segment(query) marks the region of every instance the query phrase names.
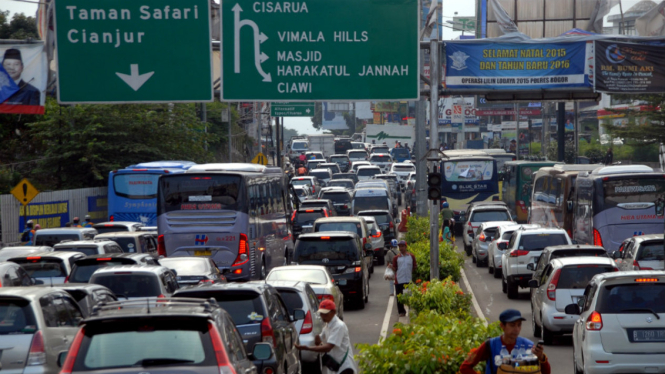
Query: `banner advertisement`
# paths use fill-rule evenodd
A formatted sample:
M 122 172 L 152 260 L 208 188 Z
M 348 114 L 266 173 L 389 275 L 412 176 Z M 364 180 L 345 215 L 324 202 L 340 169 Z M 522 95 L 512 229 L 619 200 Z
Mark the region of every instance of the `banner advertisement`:
M 26 206 L 20 206 L 19 227 L 19 232 L 21 232 L 25 229 L 26 217 L 27 215 L 27 220 L 32 220 L 35 225 L 39 224 L 42 229 L 64 227 L 66 223 L 70 221 L 69 216 L 69 201 L 53 201 L 55 202 L 35 203 L 31 203 Z
M 439 100 L 439 127 L 450 128 L 453 121 L 454 102 L 458 98 L 446 97 Z M 462 105 L 463 115 L 462 115 L 465 125 L 478 125 L 478 118 L 476 115 L 475 100 L 475 96 L 466 96 Z M 462 123 L 458 121 L 457 123 Z
M 92 222 L 97 223 L 104 222 L 108 220 L 108 199 L 106 195 L 102 196 L 88 196 L 88 215 L 90 215 Z
M 492 90 L 536 90 L 554 88 L 591 87 L 589 76 L 591 69 L 585 65 L 587 57 L 591 56 L 592 43 L 582 42 L 566 43 L 523 44 L 513 43 L 475 43 L 471 44 L 447 43 L 445 49 L 447 60 L 444 83 L 447 89 L 469 89 L 486 88 Z
M 608 41 L 596 41 L 595 48 L 596 53 L 595 78 L 595 91 L 621 93 L 662 93 L 665 89 L 665 67 L 663 63 L 665 59 L 665 48 L 658 46 Z
M 327 130 L 347 130 L 348 128 L 346 121 L 344 117 L 344 112 L 329 111 L 330 102 L 322 102 L 322 129 Z
M 0 45 L 0 56 L 2 56 L 2 63 L 0 67 L 0 113 L 29 114 L 44 114 L 45 94 L 47 79 L 47 60 L 43 43 L 36 43 L 32 44 L 6 44 Z

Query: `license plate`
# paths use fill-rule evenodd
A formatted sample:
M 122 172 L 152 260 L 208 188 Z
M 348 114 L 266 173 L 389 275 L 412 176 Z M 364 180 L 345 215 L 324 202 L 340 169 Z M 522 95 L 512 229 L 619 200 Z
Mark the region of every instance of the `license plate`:
M 633 329 L 629 331 L 630 342 L 665 342 L 665 329 Z
M 194 251 L 194 256 L 211 256 L 211 251 L 209 250 L 198 250 Z
M 338 281 L 338 285 L 342 285 L 342 286 L 347 284 L 347 280 L 345 279 L 339 279 Z

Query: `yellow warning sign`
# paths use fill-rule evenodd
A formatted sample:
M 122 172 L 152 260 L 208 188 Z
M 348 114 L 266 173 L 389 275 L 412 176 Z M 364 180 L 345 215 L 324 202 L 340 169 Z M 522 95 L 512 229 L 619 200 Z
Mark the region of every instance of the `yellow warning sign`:
M 264 166 L 268 164 L 268 160 L 266 156 L 262 153 L 259 153 L 253 158 L 252 163 L 264 165 Z
M 25 178 L 19 182 L 10 192 L 19 202 L 25 206 L 37 196 L 40 192 Z

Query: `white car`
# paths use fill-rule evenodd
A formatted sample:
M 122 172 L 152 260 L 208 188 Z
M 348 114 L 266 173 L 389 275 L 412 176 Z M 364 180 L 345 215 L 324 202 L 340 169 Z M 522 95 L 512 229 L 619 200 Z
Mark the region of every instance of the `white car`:
M 463 242 L 465 251 L 467 255 L 471 255 L 472 247 L 472 241 L 478 228 L 479 228 L 481 223 L 491 221 L 512 221 L 511 215 L 509 210 L 506 206 L 499 202 L 495 205 L 489 203 L 470 207 L 467 213 L 465 222 L 463 222 Z
M 415 165 L 414 165 L 409 161 L 405 161 L 400 163 L 393 163 L 388 173 L 391 174 L 397 175 L 401 189 L 404 191 L 406 183 L 410 179 L 411 173 L 415 175 L 416 169 Z
M 498 238 L 498 230 L 500 226 L 511 225 L 515 223 L 511 221 L 488 221 L 482 223 L 476 232 L 472 242 L 472 262 L 476 264 L 477 267 L 487 266 L 489 264 L 488 255 L 488 250 L 489 244 Z
M 382 173 L 387 173 L 390 169 L 394 161 L 390 155 L 391 154 L 378 153 L 374 153 L 370 155 L 369 161 L 372 165 L 377 166 L 381 169 Z
M 300 203 L 301 203 L 312 198 L 311 188 L 307 185 L 295 185 L 294 184 L 293 189 L 296 193 Z
M 364 181 L 372 179 L 375 175 L 382 174 L 381 170 L 378 166 L 364 165 L 363 166 L 359 166 L 356 173 L 359 181 Z
M 487 249 L 488 253 L 488 269 L 489 273 L 494 275 L 494 278 L 501 278 L 502 274 L 502 256 L 505 250 L 508 246 L 509 241 L 514 231 L 520 228 L 530 229 L 541 227 L 537 224 L 525 224 L 521 225 L 515 224 L 502 226 L 498 227 L 498 233 L 496 239 L 489 244 Z
M 385 245 L 386 245 L 384 236 L 382 235 L 382 231 L 377 222 L 375 217 L 367 216 L 361 216 L 366 222 L 370 231 L 370 235 L 372 247 L 374 254 L 373 259 L 377 265 L 383 265 L 385 261 L 384 257 L 385 253 Z
M 511 236 L 508 247 L 502 256 L 502 292 L 507 293 L 508 299 L 516 299 L 518 296 L 518 287 L 526 288 L 532 277 L 533 271 L 526 266 L 530 263 L 536 263 L 544 248 L 550 246 L 572 244 L 572 242 L 566 231 L 562 229 L 552 228 L 541 228 L 529 229 L 519 228 Z
M 634 236 L 625 240 L 621 245 L 619 249 L 612 254 L 621 271 L 636 270 L 665 270 L 665 263 L 663 243 L 663 234 L 652 234 L 646 235 Z
M 357 169 L 361 166 L 371 166 L 371 163 L 368 161 L 352 161 L 351 169 L 351 172 L 357 173 Z
M 588 284 L 581 299 L 576 303 L 565 306 L 565 313 L 580 316 L 573 328 L 573 364 L 575 373 L 603 374 L 620 373 L 665 373 L 665 271 L 629 271 L 598 274 Z

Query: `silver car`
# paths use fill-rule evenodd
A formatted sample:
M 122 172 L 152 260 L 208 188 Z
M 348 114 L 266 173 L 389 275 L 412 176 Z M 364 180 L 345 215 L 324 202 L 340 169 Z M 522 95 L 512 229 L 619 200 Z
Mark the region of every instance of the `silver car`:
M 579 316 L 573 330 L 573 363 L 576 374 L 586 373 L 595 374 L 628 373 L 665 373 L 665 367 L 665 285 L 665 271 L 629 271 L 598 274 L 588 284 L 581 299 L 575 304 L 570 304 L 565 307 L 565 313 Z
M 501 278 L 502 266 L 502 255 L 507 248 L 511 236 L 514 231 L 521 227 L 523 227 L 527 229 L 540 227 L 540 225 L 534 224 L 526 224 L 522 225 L 514 224 L 510 225 L 502 226 L 498 226 L 498 233 L 496 238 L 497 239 L 488 244 L 488 269 L 489 273 L 494 275 L 494 278 Z
M 367 216 L 361 216 L 365 220 L 370 231 L 370 236 L 371 240 L 372 248 L 374 252 L 373 261 L 380 265 L 383 265 L 385 261 L 384 256 L 386 251 L 385 247 L 386 247 L 385 239 L 375 217 Z
M 173 271 L 164 266 L 144 265 L 119 265 L 100 268 L 94 272 L 90 278 L 89 283 L 99 284 L 108 288 L 115 294 L 118 299 L 135 299 L 146 298 L 151 299 L 168 298 L 180 287 L 173 272 Z
M 472 262 L 476 264 L 477 267 L 485 266 L 489 264 L 488 255 L 488 247 L 491 242 L 498 238 L 499 226 L 510 225 L 515 223 L 511 221 L 488 221 L 481 224 L 477 230 L 472 241 Z
M 77 260 L 85 257 L 84 253 L 78 252 L 38 252 L 11 258 L 7 260 L 17 263 L 23 267 L 31 277 L 35 279 L 37 284 L 54 284 L 65 283 L 71 272 L 73 263 Z
M 663 234 L 653 234 L 647 235 L 635 236 L 625 240 L 621 245 L 619 250 L 612 253 L 613 257 L 616 261 L 621 271 L 638 270 L 665 270 L 665 260 L 663 244 Z
M 307 282 L 312 288 L 316 294 L 318 302 L 320 302 L 326 299 L 333 301 L 337 307 L 337 316 L 343 320 L 344 314 L 344 297 L 339 287 L 334 283 L 333 278 L 329 271 L 325 266 L 315 265 L 291 265 L 277 267 L 270 271 L 266 278 L 266 282 L 281 281 L 298 281 Z
M 48 246 L 13 246 L 11 247 L 5 247 L 0 250 L 0 261 L 6 261 L 10 258 L 17 257 L 33 253 L 44 252 L 49 252 L 53 251 L 53 248 Z
M 57 374 L 60 370 L 57 364 L 57 357 L 61 351 L 67 351 L 78 330 L 78 324 L 83 318 L 82 311 L 74 299 L 65 291 L 57 288 L 47 287 L 16 287 L 6 288 L 2 287 L 0 291 L 0 332 L 0 345 L 3 349 L 0 361 L 3 374 L 21 374 L 25 373 L 40 374 Z
M 390 169 L 393 163 L 393 160 L 390 154 L 384 153 L 371 153 L 369 160 L 371 164 L 377 166 L 381 169 L 382 173 L 387 173 Z
M 529 285 L 533 291 L 531 295 L 532 324 L 534 336 L 543 338 L 545 344 L 552 344 L 553 336 L 572 332 L 576 320 L 576 316 L 565 314 L 565 307 L 571 303 L 576 303 L 582 296 L 589 281 L 597 274 L 618 270 L 613 260 L 607 257 L 599 257 L 581 256 L 577 257 L 559 258 L 553 260 L 546 266 L 539 279 L 530 279 Z
M 319 302 L 316 294 L 309 283 L 300 281 L 280 281 L 275 280 L 266 282 L 277 289 L 287 308 L 292 319 L 294 318 L 294 310 L 301 309 L 305 314 L 304 320 L 296 320 L 295 325 L 296 329 L 299 333 L 299 344 L 309 346 L 314 345 L 315 337 L 321 333 L 324 326 L 324 323 L 318 312 L 318 308 Z M 316 352 L 310 351 L 300 351 L 300 358 L 303 363 L 312 364 L 315 366 L 319 365 L 319 356 Z

